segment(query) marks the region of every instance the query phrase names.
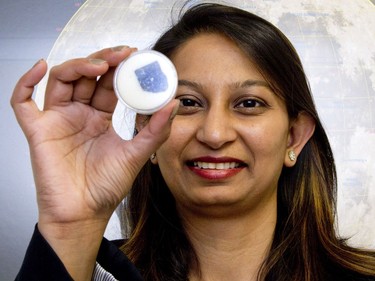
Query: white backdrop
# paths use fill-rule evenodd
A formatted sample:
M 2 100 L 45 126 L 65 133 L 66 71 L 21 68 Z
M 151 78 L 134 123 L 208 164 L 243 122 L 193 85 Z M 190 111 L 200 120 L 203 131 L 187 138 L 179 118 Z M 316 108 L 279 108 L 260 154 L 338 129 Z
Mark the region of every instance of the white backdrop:
M 229 3 L 264 17 L 280 28 L 290 39 L 300 54 L 309 78 L 318 109 L 329 136 L 336 158 L 339 180 L 338 222 L 340 235 L 351 236 L 351 244 L 375 248 L 375 83 L 375 5 L 369 0 L 262 0 L 243 1 L 237 0 Z M 52 50 L 48 59 L 50 66 L 71 58 L 84 56 L 104 47 L 120 45 L 128 45 L 144 49 L 149 47 L 163 30 L 171 23 L 171 10 L 173 1 L 151 0 L 87 0 L 62 31 Z M 133 130 L 134 114 L 121 106 L 116 109 L 114 121 L 117 129 L 125 138 L 129 138 Z M 106 233 L 108 238 L 118 238 L 121 234 L 116 214 L 114 215 Z M 41 105 L 43 96 L 44 83 L 38 88 L 37 99 Z M 194 3 L 203 1 L 190 1 Z

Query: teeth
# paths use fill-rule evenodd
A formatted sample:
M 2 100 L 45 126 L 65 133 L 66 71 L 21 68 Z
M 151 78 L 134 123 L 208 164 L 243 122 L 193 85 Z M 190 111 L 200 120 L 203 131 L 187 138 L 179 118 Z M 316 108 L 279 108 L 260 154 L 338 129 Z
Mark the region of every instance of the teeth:
M 198 162 L 194 162 L 194 166 L 199 168 L 202 169 L 215 169 L 219 170 L 224 169 L 231 169 L 236 168 L 240 166 L 240 164 L 235 162 L 216 163 L 203 162 L 199 161 Z

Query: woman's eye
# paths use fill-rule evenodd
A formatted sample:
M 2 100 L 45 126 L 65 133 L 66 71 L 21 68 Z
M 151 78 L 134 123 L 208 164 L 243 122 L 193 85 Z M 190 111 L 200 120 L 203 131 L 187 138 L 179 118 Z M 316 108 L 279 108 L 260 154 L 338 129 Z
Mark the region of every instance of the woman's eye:
M 249 99 L 244 99 L 237 102 L 235 107 L 238 112 L 245 114 L 255 115 L 264 113 L 267 108 L 268 107 L 266 103 L 261 100 L 253 98 L 247 98 Z
M 257 100 L 253 99 L 247 99 L 242 101 L 237 104 L 237 107 L 242 108 L 253 108 L 257 107 L 264 106 L 264 103 L 261 102 Z
M 179 97 L 180 101 L 179 109 L 177 114 L 182 115 L 189 115 L 194 113 L 197 112 L 202 109 L 202 105 L 199 100 L 198 100 L 195 98 L 183 97 Z
M 180 101 L 180 106 L 187 107 L 194 107 L 199 106 L 198 102 L 192 99 L 186 98 L 181 98 Z

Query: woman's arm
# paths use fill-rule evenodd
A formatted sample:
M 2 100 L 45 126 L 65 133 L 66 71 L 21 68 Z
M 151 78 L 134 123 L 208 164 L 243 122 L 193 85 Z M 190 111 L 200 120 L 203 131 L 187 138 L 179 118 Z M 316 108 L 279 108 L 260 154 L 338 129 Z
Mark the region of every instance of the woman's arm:
M 19 80 L 13 93 L 11 103 L 19 123 L 29 143 L 32 164 L 36 188 L 39 214 L 38 227 L 41 234 L 62 262 L 74 280 L 90 280 L 92 275 L 104 231 L 111 215 L 118 204 L 127 194 L 137 174 L 152 153 L 162 144 L 169 134 L 173 109 L 177 106 L 177 101 L 172 101 L 165 108 L 154 114 L 149 123 L 135 138 L 129 141 L 124 141 L 117 135 L 112 126 L 112 115 L 117 102 L 112 86 L 114 68 L 136 49 L 116 47 L 104 49 L 85 58 L 73 59 L 51 69 L 45 95 L 44 109 L 40 111 L 31 97 L 35 87 L 46 73 L 47 67 L 45 61 L 40 61 Z
M 52 248 L 40 233 L 37 226 L 36 226 L 25 256 L 23 263 L 15 281 L 42 281 L 44 280 L 69 281 L 73 280 L 62 262 Z M 141 281 L 143 280 L 137 269 L 119 249 L 114 243 L 103 238 L 102 242 L 100 246 L 96 264 L 94 271 L 93 281 L 100 280 L 106 280 L 110 281 L 114 280 Z
M 20 270 L 15 280 L 16 281 L 41 281 L 46 280 L 67 281 L 71 281 L 73 280 L 66 269 L 64 265 L 50 246 L 40 233 L 36 225 L 32 238 L 28 247 Z

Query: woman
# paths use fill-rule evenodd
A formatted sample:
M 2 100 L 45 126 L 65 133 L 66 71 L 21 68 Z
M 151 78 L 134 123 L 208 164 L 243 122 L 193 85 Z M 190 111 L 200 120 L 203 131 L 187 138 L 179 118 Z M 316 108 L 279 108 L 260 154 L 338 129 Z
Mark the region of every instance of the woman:
M 161 36 L 153 48 L 168 56 L 176 67 L 180 80 L 175 100 L 152 116 L 137 116 L 137 132 L 133 140 L 124 143 L 114 132 L 110 123 L 116 100 L 112 88 L 113 69 L 135 49 L 121 47 L 103 50 L 87 58 L 69 61 L 51 70 L 43 113 L 39 112 L 31 99 L 32 89 L 46 72 L 46 63 L 40 62 L 21 78 L 15 89 L 12 102 L 17 117 L 29 142 L 38 195 L 39 217 L 38 225 L 18 278 L 30 280 L 34 272 L 38 280 L 60 276 L 61 280 L 90 280 L 97 261 L 118 279 L 140 280 L 137 269 L 145 280 L 375 280 L 375 257 L 374 252 L 351 248 L 335 232 L 336 175 L 332 152 L 316 111 L 301 63 L 293 47 L 281 32 L 265 20 L 242 10 L 215 4 L 202 4 L 191 8 L 183 14 L 178 23 Z M 102 242 L 101 238 L 111 213 L 130 190 L 128 214 L 131 224 L 131 234 L 121 249 L 136 266 L 137 270 L 107 241 Z M 34 258 L 40 254 L 50 261 L 52 270 L 36 269 L 43 264 Z

